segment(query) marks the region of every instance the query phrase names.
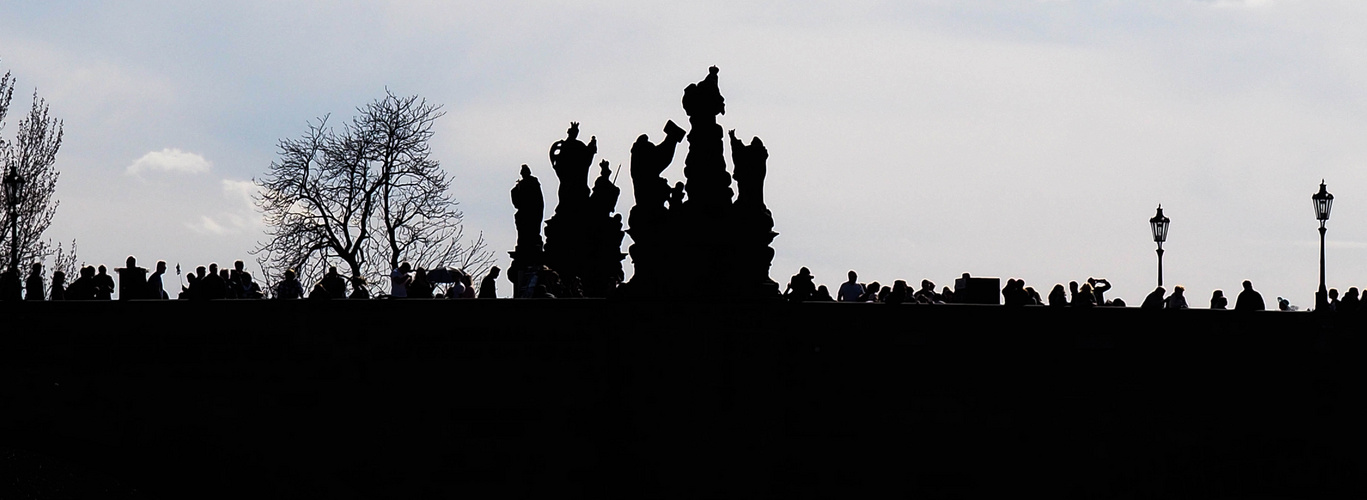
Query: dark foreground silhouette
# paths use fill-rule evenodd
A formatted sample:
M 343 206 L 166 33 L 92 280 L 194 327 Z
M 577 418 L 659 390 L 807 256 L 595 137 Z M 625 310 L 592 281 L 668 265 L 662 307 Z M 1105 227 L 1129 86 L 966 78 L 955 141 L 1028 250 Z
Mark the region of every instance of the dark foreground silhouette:
M 1363 351 L 1356 319 L 1335 325 L 1343 316 L 1300 313 L 1187 310 L 1152 312 L 1134 308 L 1023 308 L 959 305 L 570 300 L 412 301 L 176 301 L 0 303 L 7 327 L 0 340 L 0 464 L 6 474 L 1 497 L 286 498 L 315 497 L 500 498 L 853 498 L 884 497 L 979 498 L 1047 490 L 1054 497 L 1359 497 L 1367 493 Z

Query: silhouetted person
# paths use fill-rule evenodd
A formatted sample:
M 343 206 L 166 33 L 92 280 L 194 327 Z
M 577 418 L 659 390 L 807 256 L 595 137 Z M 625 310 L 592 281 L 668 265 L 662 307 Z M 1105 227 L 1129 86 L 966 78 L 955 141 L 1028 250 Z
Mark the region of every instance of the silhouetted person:
M 65 295 L 66 300 L 92 300 L 96 298 L 95 281 L 96 271 L 94 267 L 87 266 L 80 269 L 80 275 L 67 289 Z
M 955 303 L 955 297 L 954 292 L 947 286 L 943 286 L 940 294 L 940 298 L 942 303 Z
M 887 286 L 883 286 L 879 291 L 877 297 L 877 303 L 887 303 L 892 292 L 892 287 Z
M 45 285 L 42 273 L 42 263 L 34 263 L 31 267 L 31 271 L 26 280 L 26 291 L 25 300 L 35 300 L 40 301 L 45 300 Z
M 1029 298 L 1027 305 L 1045 305 L 1043 298 L 1040 296 L 1039 292 L 1032 287 L 1028 286 L 1024 290 L 1026 291 Z
M 169 297 L 164 290 L 163 277 L 167 269 L 167 264 L 163 261 L 158 261 L 154 272 L 146 279 L 146 297 L 152 299 L 166 299 Z
M 860 301 L 864 293 L 864 287 L 857 282 L 857 273 L 851 269 L 848 273 L 848 281 L 842 284 L 838 290 L 837 296 L 837 300 L 843 302 L 853 302 Z
M 1184 296 L 1184 286 L 1178 285 L 1174 287 L 1173 293 L 1165 300 L 1165 309 L 1188 309 L 1188 304 Z
M 2 272 L 0 272 L 0 299 L 18 301 L 23 299 L 23 291 L 24 285 L 18 271 L 12 267 L 8 267 Z
M 1340 303 L 1338 290 L 1335 288 L 1331 288 L 1328 292 L 1329 300 L 1328 305 L 1329 311 L 1333 312 L 1337 310 Z
M 250 272 L 242 271 L 238 278 L 239 298 L 246 299 L 263 299 L 263 294 L 259 285 L 253 281 Z
M 825 285 L 819 285 L 811 300 L 814 301 L 828 302 L 832 302 L 835 300 L 831 296 L 828 289 Z
M 204 299 L 222 299 L 227 298 L 227 281 L 220 275 L 217 263 L 211 263 L 208 268 L 208 272 L 200 281 L 201 291 Z
M 316 283 L 308 296 L 308 300 L 327 300 L 331 298 L 329 293 L 322 283 Z
M 66 290 L 65 273 L 61 271 L 54 271 L 52 279 L 52 283 L 50 295 L 50 300 L 57 301 L 66 300 L 65 294 Z
M 303 298 L 304 292 L 302 284 L 298 279 L 294 270 L 290 269 L 285 271 L 282 281 L 276 287 L 276 297 L 280 299 L 290 300 Z
M 1358 288 L 1352 286 L 1341 298 L 1337 311 L 1349 314 L 1358 312 L 1361 306 L 1360 295 Z
M 1166 291 L 1162 286 L 1158 287 L 1146 297 L 1141 305 L 1141 309 L 1146 310 L 1160 310 L 1164 308 L 1165 302 L 1165 296 Z
M 347 291 L 346 280 L 338 273 L 335 266 L 329 266 L 329 269 L 323 278 L 320 283 L 327 291 L 330 298 L 347 298 Z
M 1105 279 L 1090 277 L 1086 281 L 1091 287 L 1095 305 L 1099 306 L 1106 305 L 1104 294 L 1112 288 L 1111 284 Z
M 457 269 L 455 278 L 447 289 L 446 292 L 446 298 L 451 299 L 456 299 L 461 298 L 466 289 L 466 285 L 460 278 L 463 273 Z
M 428 274 L 426 269 L 422 267 L 418 267 L 412 282 L 408 285 L 407 294 L 407 298 L 432 298 L 433 286 L 428 280 Z
M 366 286 L 367 280 L 362 276 L 358 275 L 354 275 L 350 278 L 352 285 L 352 293 L 349 298 L 352 299 L 370 299 L 370 295 L 367 287 Z
M 1235 310 L 1260 311 L 1266 309 L 1262 295 L 1254 290 L 1251 281 L 1245 280 L 1242 284 L 1243 288 L 1236 300 Z
M 797 275 L 792 277 L 784 292 L 784 297 L 790 302 L 802 302 L 810 299 L 815 292 L 815 287 L 812 276 L 808 268 L 802 267 Z
M 1075 307 L 1090 308 L 1095 306 L 1095 297 L 1090 285 L 1091 284 L 1082 284 L 1074 296 L 1070 306 Z
M 231 296 L 235 298 L 247 298 L 243 296 L 242 275 L 245 271 L 245 263 L 241 260 L 236 260 L 230 273 L 228 280 L 228 284 Z
M 884 299 L 884 303 L 891 304 L 898 304 L 905 303 L 910 296 L 905 280 L 896 280 L 889 293 Z
M 402 262 L 391 274 L 391 291 L 390 296 L 396 298 L 404 298 L 408 297 L 408 286 L 412 283 L 413 279 L 411 274 L 412 268 L 408 262 Z
M 95 300 L 112 300 L 112 296 L 116 287 L 115 283 L 112 276 L 108 275 L 106 266 L 100 265 L 97 273 L 94 278 L 95 292 Z
M 1013 278 L 1009 278 L 1006 283 L 1001 292 L 1003 299 L 1003 305 L 1015 307 L 1026 305 L 1029 299 L 1023 287 L 1023 282 L 1017 280 Z
M 1290 305 L 1289 300 L 1282 297 L 1277 297 L 1278 309 L 1280 311 L 1291 311 L 1296 310 L 1296 307 Z
M 543 284 L 537 284 L 533 289 L 532 294 L 532 298 L 549 298 L 553 299 L 557 297 L 548 290 L 547 286 Z
M 465 286 L 459 298 L 476 298 L 476 292 L 470 275 L 462 272 L 460 276 L 460 282 Z
M 497 298 L 497 288 L 496 281 L 500 272 L 500 268 L 494 265 L 487 275 L 482 279 L 478 294 L 478 298 Z
M 1068 306 L 1068 300 L 1067 291 L 1062 284 L 1056 284 L 1051 291 L 1048 297 L 1048 306 L 1053 307 L 1064 307 Z
M 1109 306 L 1122 308 L 1126 307 L 1125 301 L 1121 298 L 1117 297 L 1108 304 Z
M 864 294 L 859 297 L 859 302 L 878 302 L 878 295 L 881 288 L 881 283 L 874 281 L 864 286 Z
M 1210 303 L 1210 308 L 1223 310 L 1227 308 L 1228 301 L 1222 290 L 1217 289 L 1213 291 L 1212 297 Z
M 913 294 L 913 298 L 918 302 L 928 304 L 933 304 L 941 301 L 939 296 L 935 291 L 935 284 L 928 280 L 923 280 L 921 283 L 921 288 Z
M 136 266 L 136 260 L 134 256 L 129 256 L 126 260 L 126 267 L 114 269 L 119 276 L 118 293 L 118 299 L 122 301 L 147 298 L 146 294 L 147 290 L 147 269 Z

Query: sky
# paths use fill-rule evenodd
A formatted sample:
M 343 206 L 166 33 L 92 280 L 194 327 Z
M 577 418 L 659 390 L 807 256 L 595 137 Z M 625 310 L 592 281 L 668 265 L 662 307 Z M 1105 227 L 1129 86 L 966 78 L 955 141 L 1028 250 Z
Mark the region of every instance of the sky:
M 599 140 L 599 158 L 624 165 L 639 133 L 658 141 L 665 120 L 686 124 L 681 91 L 717 65 L 728 111 L 718 121 L 742 137 L 760 136 L 770 151 L 765 195 L 778 231 L 771 277 L 782 284 L 803 265 L 834 290 L 852 268 L 863 281 L 930 280 L 945 286 L 961 274 L 1022 278 L 1045 294 L 1052 285 L 1094 276 L 1111 280 L 1113 296 L 1137 305 L 1156 284 L 1156 256 L 1148 221 L 1159 203 L 1172 221 L 1164 257 L 1164 284 L 1186 286 L 1189 303 L 1204 308 L 1214 288 L 1233 296 L 1248 278 L 1270 303 L 1280 295 L 1303 308 L 1311 305 L 1318 282 L 1318 226 L 1309 200 L 1323 178 L 1336 199 L 1328 230 L 1328 285 L 1367 287 L 1367 104 L 1367 2 L 1278 0 L 1034 1 L 655 2 L 234 1 L 27 2 L 0 0 L 0 67 L 19 81 L 9 122 L 0 133 L 10 137 L 34 90 L 65 123 L 66 138 L 58 156 L 60 209 L 47 235 L 57 241 L 78 240 L 80 261 L 117 266 L 128 255 L 187 266 L 244 259 L 265 235 L 250 195 L 277 155 L 277 140 L 303 135 L 309 121 L 327 114 L 344 119 L 386 92 L 422 96 L 447 112 L 436 124 L 432 152 L 451 176 L 468 236 L 482 233 L 504 269 L 516 238 L 509 192 L 523 162 L 542 180 L 549 215 L 558 185 L 545 154 L 572 121 Z M 664 176 L 683 181 L 683 149 Z M 629 211 L 632 191 L 624 188 L 617 211 Z

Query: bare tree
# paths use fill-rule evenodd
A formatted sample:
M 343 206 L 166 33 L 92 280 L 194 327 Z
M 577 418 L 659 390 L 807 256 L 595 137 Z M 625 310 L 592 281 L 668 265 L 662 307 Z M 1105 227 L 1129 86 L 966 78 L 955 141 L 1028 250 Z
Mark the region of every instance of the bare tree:
M 59 204 L 53 197 L 59 174 L 55 167 L 56 157 L 63 139 L 63 122 L 49 116 L 48 104 L 34 92 L 30 113 L 18 122 L 16 139 L 12 141 L 0 140 L 0 174 L 13 172 L 24 180 L 16 196 L 16 204 L 12 219 L 8 207 L 11 201 L 4 190 L 0 190 L 0 221 L 4 234 L 0 241 L 0 263 L 7 265 L 11 260 L 12 239 L 17 241 L 17 262 L 23 264 L 47 260 L 61 247 L 43 239 L 43 234 L 48 228 Z M 12 99 L 15 81 L 8 72 L 0 79 L 0 131 L 5 126 L 5 120 Z
M 358 115 L 339 129 L 330 127 L 326 116 L 308 125 L 306 133 L 298 139 L 284 139 L 279 142 L 279 159 L 272 163 L 266 178 L 256 181 L 261 189 L 255 201 L 265 217 L 269 239 L 255 250 L 268 274 L 277 275 L 294 268 L 302 279 L 318 279 L 333 262 L 340 261 L 355 275 L 364 276 L 373 287 L 402 261 L 431 268 L 455 265 L 483 270 L 492 263 L 493 254 L 484 248 L 482 236 L 467 247 L 463 241 L 462 214 L 449 193 L 450 181 L 438 162 L 431 158 L 430 142 L 433 123 L 445 113 L 418 96 L 399 97 L 388 91 L 384 97 L 358 109 Z

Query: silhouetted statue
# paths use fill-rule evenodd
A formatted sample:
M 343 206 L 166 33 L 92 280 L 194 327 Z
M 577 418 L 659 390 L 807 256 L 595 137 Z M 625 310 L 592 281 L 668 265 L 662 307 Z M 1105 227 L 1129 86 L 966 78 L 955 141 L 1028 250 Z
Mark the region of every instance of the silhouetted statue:
M 735 130 L 729 131 L 735 172 L 734 178 L 737 185 L 737 204 L 750 204 L 764 206 L 763 186 L 767 173 L 767 164 L 768 152 L 759 137 L 753 137 L 750 144 L 746 145 L 736 137 Z
M 521 168 L 521 177 L 512 190 L 511 195 L 513 204 L 516 209 L 515 220 L 518 233 L 517 248 L 521 251 L 538 251 L 542 249 L 541 227 L 544 217 L 544 204 L 543 195 L 539 181 L 532 173 L 530 168 L 524 164 Z
M 147 298 L 147 269 L 138 267 L 134 256 L 129 256 L 126 260 L 126 266 L 123 268 L 117 268 L 116 271 L 119 276 L 119 291 L 118 289 L 119 300 L 130 300 Z
M 685 186 L 683 182 L 677 182 L 670 192 L 668 203 L 668 208 L 671 210 L 681 209 L 684 202 L 685 190 Z
M 663 172 L 672 162 L 677 145 L 683 140 L 686 132 L 672 121 L 668 121 L 664 128 L 666 136 L 659 144 L 652 144 L 646 134 L 641 134 L 631 148 L 630 174 L 632 178 L 636 207 L 641 208 L 662 207 L 669 197 L 670 189 L 668 181 L 662 177 Z M 633 209 L 631 223 L 633 228 L 646 221 L 637 222 L 637 210 Z
M 559 202 L 556 209 L 557 215 L 565 211 L 578 211 L 587 203 L 590 194 L 587 184 L 587 176 L 596 152 L 596 137 L 592 137 L 588 145 L 578 140 L 579 128 L 578 122 L 571 122 L 566 139 L 555 142 L 549 152 L 550 161 L 559 181 Z
M 612 172 L 608 160 L 602 160 L 600 164 L 600 174 L 594 184 L 589 204 L 593 215 L 609 215 L 615 211 L 615 207 L 621 190 L 616 187 L 612 177 Z
M 1236 301 L 1235 310 L 1260 311 L 1266 309 L 1265 304 L 1261 294 L 1255 291 L 1252 286 L 1251 281 L 1247 280 L 1242 282 L 1243 289 L 1237 297 Z
M 26 290 L 25 295 L 25 300 L 36 301 L 40 301 L 45 300 L 45 283 L 42 273 L 43 269 L 41 263 L 34 263 L 31 267 L 31 271 L 26 279 L 25 286 Z

